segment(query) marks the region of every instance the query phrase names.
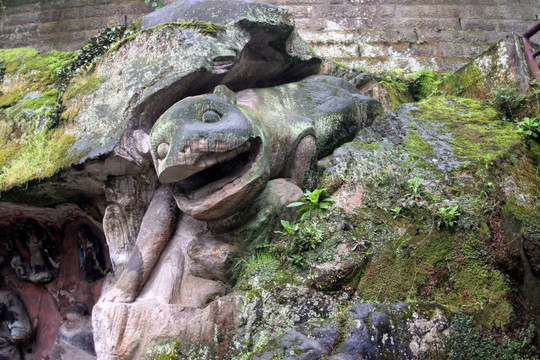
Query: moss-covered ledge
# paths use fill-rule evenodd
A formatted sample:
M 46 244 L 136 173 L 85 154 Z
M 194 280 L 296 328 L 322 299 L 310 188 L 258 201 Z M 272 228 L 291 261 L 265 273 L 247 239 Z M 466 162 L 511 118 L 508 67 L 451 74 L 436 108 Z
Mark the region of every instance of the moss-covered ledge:
M 42 53 L 30 48 L 18 48 L 16 49 L 0 49 L 0 59 L 3 60 L 4 74 L 0 84 L 0 106 L 2 110 L 0 114 L 0 191 L 23 185 L 31 180 L 46 178 L 77 160 L 67 156 L 67 151 L 74 141 L 73 137 L 65 133 L 65 126 L 57 124 L 63 91 L 56 86 L 58 71 L 71 62 L 76 55 L 74 52 L 65 52 L 51 51 Z

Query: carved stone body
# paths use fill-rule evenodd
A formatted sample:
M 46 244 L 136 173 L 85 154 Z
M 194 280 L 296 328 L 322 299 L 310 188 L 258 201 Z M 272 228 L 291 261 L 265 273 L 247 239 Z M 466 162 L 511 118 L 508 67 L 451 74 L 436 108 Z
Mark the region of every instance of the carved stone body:
M 174 105 L 162 115 L 154 125 L 150 136 L 152 155 L 159 180 L 170 187 L 180 210 L 200 220 L 213 221 L 229 217 L 247 205 L 262 189 L 270 178 L 289 178 L 299 186 L 315 184 L 316 171 L 309 171 L 311 166 L 315 166 L 317 158 L 328 155 L 338 146 L 354 137 L 359 129 L 369 125 L 383 111 L 378 102 L 359 93 L 353 85 L 340 78 L 325 76 L 312 76 L 298 82 L 269 88 L 243 90 L 237 94 L 222 86 L 216 87 L 214 94 L 197 96 L 184 99 Z
M 379 103 L 358 93 L 354 86 L 340 78 L 325 76 L 313 76 L 298 82 L 269 88 L 243 90 L 236 94 L 224 86 L 219 86 L 210 94 L 186 98 L 175 104 L 156 121 L 150 135 L 151 153 L 159 181 L 165 185 L 157 189 L 143 218 L 135 245 L 123 270 L 94 308 L 94 326 L 98 328 L 95 335 L 113 333 L 117 339 L 129 338 L 123 331 L 130 331 L 128 323 L 122 328 L 112 319 L 138 319 L 151 308 L 162 308 L 171 311 L 171 305 L 190 310 L 196 316 L 208 316 L 206 306 L 214 299 L 229 292 L 230 262 L 236 254 L 245 254 L 251 240 L 231 236 L 231 230 L 245 224 L 269 206 L 267 199 L 279 199 L 273 210 L 280 214 L 287 204 L 300 198 L 303 194 L 299 187 L 316 183 L 316 160 L 330 153 L 336 147 L 353 138 L 359 129 L 370 124 L 382 111 Z M 162 329 L 163 334 L 191 333 L 185 329 L 187 325 L 182 323 L 170 329 Z M 98 337 L 97 343 L 105 345 L 103 350 L 109 353 L 121 345 Z M 269 179 L 288 179 L 281 185 L 272 187 L 272 192 L 263 192 Z M 124 343 L 132 356 L 141 350 Z M 133 304 L 114 305 L 110 302 Z M 184 213 L 179 216 L 176 206 Z M 151 326 L 138 323 L 137 327 Z
M 342 79 L 328 76 L 313 76 L 299 82 L 270 88 L 244 90 L 236 95 L 224 86 L 217 86 L 213 94 L 190 97 L 175 104 L 160 117 L 153 127 L 150 137 L 152 155 L 159 181 L 167 185 L 156 192 L 142 223 L 138 238 L 125 268 L 112 288 L 104 297 L 104 301 L 132 302 L 141 290 L 174 231 L 175 216 L 173 197 L 180 210 L 198 220 L 216 222 L 233 217 L 249 205 L 264 188 L 270 178 L 288 178 L 297 185 L 308 184 L 317 171 L 310 171 L 310 166 L 315 165 L 318 155 L 327 155 L 332 149 L 353 138 L 359 129 L 371 123 L 380 110 L 379 103 L 358 93 L 354 86 Z M 180 289 L 189 278 L 192 261 L 185 260 L 194 256 L 196 248 L 202 249 L 209 246 L 213 249 L 204 251 L 224 253 L 221 263 L 226 264 L 235 251 L 234 246 L 214 235 L 197 247 L 186 240 L 177 255 L 180 266 L 169 278 L 171 283 L 179 283 L 173 287 Z M 209 269 L 195 281 L 201 285 L 199 300 L 225 292 L 225 287 L 213 281 L 227 271 L 214 263 L 204 265 L 204 260 L 200 258 L 197 267 Z M 203 300 L 178 303 L 191 306 L 203 306 Z M 237 223 L 244 222 L 249 219 L 237 219 Z M 206 277 L 210 277 L 210 282 L 202 281 Z M 184 231 L 180 227 L 176 233 Z

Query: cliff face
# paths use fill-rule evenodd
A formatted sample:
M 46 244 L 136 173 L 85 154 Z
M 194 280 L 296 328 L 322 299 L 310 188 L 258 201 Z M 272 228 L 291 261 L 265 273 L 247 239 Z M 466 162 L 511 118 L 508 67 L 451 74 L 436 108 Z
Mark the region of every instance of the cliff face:
M 395 68 L 417 70 L 421 67 L 430 67 L 442 72 L 455 70 L 483 51 L 488 44 L 496 42 L 510 32 L 523 33 L 540 17 L 536 0 L 516 1 L 495 1 L 483 0 L 472 3 L 460 0 L 445 1 L 421 0 L 416 1 L 374 0 L 351 1 L 282 0 L 267 2 L 286 8 L 294 14 L 300 34 L 321 56 L 353 66 L 382 70 Z M 1 13 L 0 47 L 13 47 L 30 46 L 45 50 L 52 47 L 58 50 L 77 50 L 102 28 L 129 24 L 138 17 L 152 11 L 152 7 L 141 0 L 42 1 L 34 0 L 4 0 L 3 4 L 8 7 Z M 165 0 L 163 4 L 170 4 L 172 0 Z
M 508 35 L 456 73 L 444 76 L 425 70 L 408 79 L 357 72 L 319 58 L 298 35 L 291 12 L 267 4 L 238 1 L 199 0 L 174 3 L 126 28 L 115 28 L 94 39 L 79 53 L 16 48 L 0 50 L 0 146 L 0 270 L 3 281 L 0 296 L 3 336 L 0 357 L 31 359 L 47 355 L 54 359 L 262 359 L 451 358 L 535 358 L 538 354 L 540 218 L 538 92 L 530 87 L 519 37 Z

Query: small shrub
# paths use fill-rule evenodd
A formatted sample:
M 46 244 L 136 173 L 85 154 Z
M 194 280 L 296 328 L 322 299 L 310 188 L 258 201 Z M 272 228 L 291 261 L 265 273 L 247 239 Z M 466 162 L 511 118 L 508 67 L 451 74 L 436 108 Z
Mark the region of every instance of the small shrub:
M 404 207 L 398 206 L 388 210 L 390 210 L 393 214 L 393 219 L 395 219 L 400 216 L 402 216 L 403 208 Z
M 414 100 L 418 101 L 427 98 L 433 91 L 437 89 L 438 85 L 441 83 L 441 79 L 440 75 L 431 69 L 424 68 L 420 70 L 416 73 L 416 77 L 413 81 L 410 87 Z
M 491 98 L 491 104 L 501 112 L 505 118 L 510 120 L 514 119 L 519 112 L 523 106 L 526 97 L 522 93 L 518 88 L 514 87 L 505 87 L 498 89 L 492 93 Z
M 527 117 L 523 118 L 523 120 L 518 122 L 517 124 L 519 127 L 517 132 L 522 133 L 530 137 L 537 139 L 540 137 L 540 123 L 538 119 L 536 118 L 532 118 Z
M 304 220 L 313 211 L 318 211 L 323 209 L 327 209 L 329 206 L 335 202 L 335 200 L 329 197 L 324 196 L 324 191 L 327 189 L 316 189 L 312 192 L 307 189 L 304 193 L 304 197 L 298 202 L 293 202 L 286 207 L 297 207 L 301 206 L 297 213 L 300 214 L 300 221 Z
M 453 227 L 457 220 L 461 214 L 458 210 L 460 205 L 452 205 L 454 206 L 443 207 L 439 207 L 435 215 L 438 219 L 437 225 L 439 229 L 443 226 L 449 228 Z
M 282 270 L 280 261 L 271 253 L 264 251 L 260 251 L 247 260 L 242 259 L 239 263 L 243 268 L 242 274 L 237 283 L 237 287 L 241 290 L 246 291 L 251 290 L 254 286 L 257 288 L 273 288 L 280 283 L 286 281 L 290 281 L 289 276 Z
M 420 188 L 422 187 L 424 183 L 424 179 L 418 178 L 419 177 L 415 177 L 408 180 L 408 186 L 413 192 L 413 198 L 418 198 L 420 192 Z
M 281 220 L 281 223 L 286 232 L 278 231 L 276 231 L 276 233 L 285 234 L 289 234 L 291 235 L 298 231 L 298 224 L 297 224 L 294 222 L 290 222 L 285 220 Z

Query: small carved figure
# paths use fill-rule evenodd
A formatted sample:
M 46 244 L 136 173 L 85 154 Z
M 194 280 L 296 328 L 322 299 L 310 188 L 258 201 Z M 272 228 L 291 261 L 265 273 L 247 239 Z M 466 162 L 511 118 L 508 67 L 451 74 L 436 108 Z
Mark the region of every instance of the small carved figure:
M 50 355 L 52 360 L 79 360 L 94 359 L 96 355 L 95 351 L 91 319 L 85 304 L 81 303 L 76 303 L 67 310 L 66 319 L 60 326 L 56 343 L 53 348 Z
M 0 290 L 0 360 L 17 360 L 21 359 L 20 349 L 21 345 L 28 343 L 32 340 L 32 328 L 27 314 L 23 304 L 15 292 L 7 290 Z
M 40 282 L 48 282 L 52 279 L 52 275 L 50 271 L 46 267 L 44 255 L 43 250 L 43 244 L 42 240 L 38 235 L 36 229 L 30 226 L 27 230 L 27 238 L 26 243 L 30 252 L 30 264 L 32 271 L 28 278 L 31 281 L 35 283 Z
M 92 234 L 87 225 L 82 225 L 78 232 L 78 242 L 79 264 L 80 268 L 84 273 L 85 280 L 90 281 L 95 281 L 105 276 L 106 272 L 103 256 L 101 249 L 95 238 Z
M 10 263 L 11 268 L 13 269 L 16 275 L 19 280 L 24 281 L 28 280 L 29 275 L 31 272 L 30 267 L 27 263 L 22 260 L 21 256 L 17 254 L 18 255 L 14 255 Z
M 59 268 L 60 264 L 52 258 L 44 244 L 44 239 L 43 232 L 39 225 L 34 220 L 26 220 L 23 224 L 20 229 L 21 236 L 25 238 L 25 244 L 28 248 L 29 258 L 25 261 L 21 255 L 16 253 L 12 258 L 10 264 L 18 279 L 24 281 L 30 281 L 36 283 L 45 283 L 51 281 L 54 276 L 53 271 Z

